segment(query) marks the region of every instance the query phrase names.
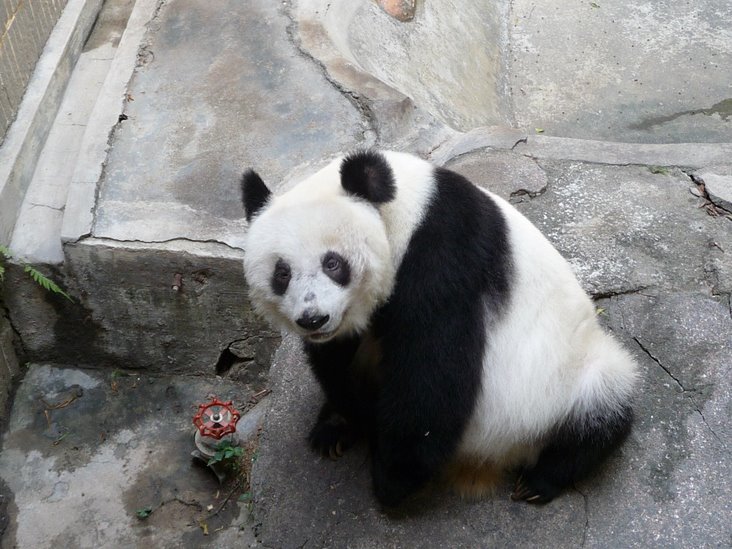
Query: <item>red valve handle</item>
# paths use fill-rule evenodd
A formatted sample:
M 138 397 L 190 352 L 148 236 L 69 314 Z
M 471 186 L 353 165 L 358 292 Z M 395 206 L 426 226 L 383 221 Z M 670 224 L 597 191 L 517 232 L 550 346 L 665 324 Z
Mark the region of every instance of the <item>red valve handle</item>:
M 227 434 L 236 432 L 236 424 L 240 417 L 240 413 L 232 406 L 232 401 L 225 402 L 219 401 L 215 396 L 210 402 L 199 405 L 199 411 L 193 416 L 193 423 L 198 429 L 202 436 L 211 437 L 216 439 L 220 439 Z

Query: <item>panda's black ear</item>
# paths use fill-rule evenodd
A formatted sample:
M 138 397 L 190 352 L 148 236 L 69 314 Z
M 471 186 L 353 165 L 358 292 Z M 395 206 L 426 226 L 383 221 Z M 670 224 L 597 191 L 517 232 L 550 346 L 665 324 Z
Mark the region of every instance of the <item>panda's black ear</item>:
M 241 181 L 242 197 L 244 207 L 247 221 L 251 221 L 253 217 L 260 209 L 264 207 L 272 192 L 266 186 L 259 175 L 254 171 L 250 169 L 244 173 Z
M 340 169 L 341 181 L 342 186 L 347 193 L 367 200 L 372 203 L 377 204 L 388 202 L 394 198 L 396 193 L 396 188 L 392 170 L 384 156 L 376 151 L 360 151 L 350 154 L 344 159 Z

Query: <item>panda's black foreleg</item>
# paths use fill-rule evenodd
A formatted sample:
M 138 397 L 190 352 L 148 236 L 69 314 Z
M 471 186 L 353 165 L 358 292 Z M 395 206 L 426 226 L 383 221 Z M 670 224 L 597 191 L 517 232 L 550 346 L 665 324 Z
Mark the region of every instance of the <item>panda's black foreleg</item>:
M 630 406 L 623 406 L 620 411 L 585 418 L 581 420 L 575 419 L 565 422 L 553 433 L 534 466 L 523 470 L 518 479 L 511 499 L 525 501 L 536 504 L 549 502 L 567 488 L 588 476 L 620 445 L 630 432 L 633 415 Z
M 322 407 L 315 423 L 308 436 L 308 440 L 312 448 L 317 452 L 332 459 L 337 459 L 360 437 L 356 422 L 348 419 L 334 409 L 330 402 L 326 402 Z
M 466 426 L 473 411 L 480 385 L 482 340 L 479 331 L 483 325 L 476 319 L 477 330 L 465 330 L 460 322 L 425 323 L 403 322 L 398 324 L 419 332 L 405 334 L 406 329 L 385 335 L 383 342 L 382 372 L 384 377 L 376 408 L 376 427 L 372 439 L 372 476 L 374 491 L 379 502 L 386 507 L 394 507 L 418 491 L 438 475 L 454 456 Z M 459 318 L 458 313 L 446 318 Z
M 353 358 L 360 344 L 358 336 L 333 340 L 320 344 L 305 342 L 304 348 L 313 372 L 325 394 L 325 401 L 309 434 L 308 439 L 312 448 L 319 453 L 334 459 L 338 457 L 359 438 L 362 428 L 365 403 L 354 383 L 352 368 Z

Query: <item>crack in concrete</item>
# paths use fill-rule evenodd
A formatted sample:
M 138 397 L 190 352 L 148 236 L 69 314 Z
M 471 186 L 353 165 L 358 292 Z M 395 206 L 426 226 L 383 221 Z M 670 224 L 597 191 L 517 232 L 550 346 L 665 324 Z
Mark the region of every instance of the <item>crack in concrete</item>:
M 682 395 L 690 401 L 694 409 L 699 415 L 703 423 L 715 439 L 724 447 L 727 447 L 707 422 L 705 417 L 702 411 L 694 399 L 689 393 L 693 391 L 686 389 L 678 378 L 665 366 L 662 363 L 657 357 L 653 355 L 647 347 L 642 343 L 638 337 L 633 336 L 633 339 L 645 354 L 651 358 L 654 362 L 660 366 L 669 377 L 675 381 L 675 382 L 681 390 Z
M 142 244 L 163 244 L 179 242 L 188 242 L 198 244 L 210 244 L 221 245 L 231 250 L 239 252 L 243 252 L 243 249 L 216 239 L 195 239 L 183 236 L 175 237 L 169 239 L 155 240 L 125 239 L 119 239 L 111 237 L 106 237 L 94 236 L 90 235 L 84 235 L 78 240 L 75 243 L 90 239 L 102 242 L 106 241 L 119 243 Z
M 585 518 L 582 534 L 582 540 L 580 546 L 582 548 L 586 546 L 587 539 L 587 535 L 589 530 L 589 513 L 588 498 L 586 494 L 580 490 L 575 486 L 574 490 L 582 496 L 583 500 L 584 520 Z
M 50 206 L 46 204 L 34 203 L 30 202 L 30 206 L 35 207 L 39 207 L 46 208 L 57 211 L 62 212 L 65 210 L 65 206 L 57 207 Z
M 98 179 L 95 183 L 94 196 L 91 210 L 91 220 L 88 233 L 84 233 L 74 242 L 78 242 L 92 235 L 97 222 L 97 217 L 103 181 L 106 179 L 109 156 L 116 134 L 123 122 L 122 117 L 112 126 L 107 135 L 105 153 L 102 161 Z M 145 35 L 142 40 L 137 49 L 135 65 L 128 81 L 125 87 L 125 94 L 120 115 L 125 113 L 130 100 L 129 89 L 130 85 L 139 69 L 143 66 L 139 64 L 140 56 L 148 52 L 154 57 L 154 54 L 149 50 L 150 42 L 149 38 L 152 30 L 151 26 L 159 17 L 162 9 L 167 4 L 167 0 L 159 0 L 149 21 L 145 24 L 146 28 Z M 148 60 L 145 65 L 153 60 Z
M 451 136 L 448 136 L 435 145 L 427 151 L 424 155 L 426 159 L 431 159 L 434 152 L 437 151 L 444 145 L 453 139 Z M 454 158 L 450 157 L 445 160 L 442 165 L 444 165 L 453 160 Z
M 528 144 L 528 136 L 524 136 L 516 141 L 511 147 L 510 150 L 513 151 L 520 144 Z M 538 164 L 537 158 L 533 157 L 529 155 L 523 155 L 529 158 Z
M 307 60 L 316 65 L 324 78 L 342 95 L 351 103 L 358 112 L 362 119 L 362 123 L 366 128 L 363 132 L 363 138 L 366 142 L 366 132 L 372 132 L 375 137 L 373 146 L 378 146 L 380 140 L 380 136 L 376 126 L 376 116 L 368 101 L 359 94 L 354 91 L 347 89 L 332 77 L 325 64 L 305 49 L 297 35 L 297 30 L 298 24 L 292 12 L 292 2 L 283 2 L 282 12 L 289 22 L 286 27 L 286 34 L 291 44 L 302 57 Z
M 613 290 L 599 291 L 590 293 L 592 300 L 595 301 L 602 299 L 618 297 L 618 296 L 638 294 L 643 295 L 647 297 L 652 297 L 642 293 L 643 291 L 650 288 L 650 286 L 640 286 L 636 288 L 632 288 L 624 290 Z
M 520 188 L 510 193 L 510 198 L 528 196 L 530 200 L 536 198 L 542 195 L 547 191 L 549 187 L 548 181 L 543 187 L 536 191 L 532 191 L 524 188 Z
M 2 316 L 6 319 L 20 347 L 20 349 L 23 355 L 27 355 L 27 349 L 24 343 L 20 333 L 16 326 L 14 324 L 10 315 L 10 310 L 3 301 L 0 295 L 0 311 L 2 312 Z M 17 357 L 19 363 L 23 357 Z

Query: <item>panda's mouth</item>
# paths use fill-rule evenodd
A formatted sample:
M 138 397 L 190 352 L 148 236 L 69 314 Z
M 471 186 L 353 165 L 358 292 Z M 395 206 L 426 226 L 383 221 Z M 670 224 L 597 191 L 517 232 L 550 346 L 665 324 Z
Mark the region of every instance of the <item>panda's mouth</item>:
M 326 332 L 312 333 L 307 335 L 306 338 L 312 342 L 317 343 L 324 342 L 332 338 L 335 334 L 337 330 L 334 330 Z

